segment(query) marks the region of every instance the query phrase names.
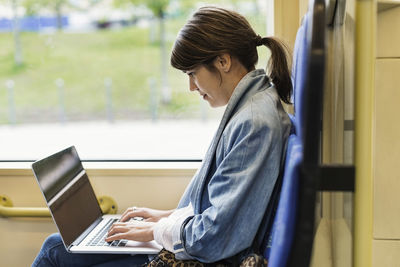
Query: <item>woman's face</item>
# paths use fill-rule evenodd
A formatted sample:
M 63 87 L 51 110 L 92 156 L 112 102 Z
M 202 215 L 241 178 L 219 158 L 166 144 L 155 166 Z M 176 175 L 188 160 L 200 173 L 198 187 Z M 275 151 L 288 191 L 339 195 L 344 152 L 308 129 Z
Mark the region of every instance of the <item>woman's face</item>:
M 218 107 L 223 106 L 227 104 L 232 93 L 224 88 L 223 83 L 220 76 L 217 71 L 213 72 L 209 71 L 205 66 L 202 65 L 191 70 L 185 72 L 189 77 L 189 87 L 191 91 L 198 91 L 204 100 L 208 101 L 211 107 Z

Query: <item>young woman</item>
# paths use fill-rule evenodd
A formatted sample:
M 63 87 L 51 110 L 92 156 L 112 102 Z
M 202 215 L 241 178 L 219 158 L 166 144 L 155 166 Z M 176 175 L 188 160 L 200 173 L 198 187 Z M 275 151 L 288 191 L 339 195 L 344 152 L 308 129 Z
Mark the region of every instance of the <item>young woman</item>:
M 162 211 L 145 208 L 130 208 L 124 213 L 120 222 L 114 224 L 109 231 L 106 241 L 125 239 L 141 241 L 155 240 L 168 250 L 174 253 L 177 259 L 194 259 L 208 263 L 223 260 L 229 262 L 246 252 L 255 238 L 263 217 L 276 181 L 282 169 L 286 145 L 291 126 L 290 121 L 280 102 L 290 103 L 292 88 L 285 46 L 275 39 L 257 35 L 244 17 L 235 12 L 215 7 L 204 7 L 199 9 L 180 31 L 174 45 L 171 57 L 172 66 L 181 70 L 188 75 L 190 90 L 197 93 L 213 107 L 227 106 L 219 127 L 200 168 L 185 191 L 177 208 L 170 211 Z M 46 240 L 33 265 L 102 265 L 135 264 L 139 265 L 148 259 L 143 256 L 103 255 L 92 255 L 70 254 L 65 251 L 59 235 L 55 233 Z M 263 69 L 254 69 L 258 59 L 257 46 L 266 45 L 271 51 L 271 56 L 268 76 Z M 144 221 L 130 221 L 129 219 L 138 216 L 143 217 Z

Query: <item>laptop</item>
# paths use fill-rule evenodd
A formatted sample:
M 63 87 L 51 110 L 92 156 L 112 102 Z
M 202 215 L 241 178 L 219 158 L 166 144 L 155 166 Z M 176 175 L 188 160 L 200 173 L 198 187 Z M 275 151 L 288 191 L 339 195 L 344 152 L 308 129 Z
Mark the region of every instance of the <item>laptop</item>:
M 148 242 L 140 242 L 124 240 L 118 240 L 111 243 L 105 242 L 105 238 L 109 228 L 114 222 L 118 221 L 121 215 L 103 215 L 95 194 L 90 182 L 87 174 L 83 167 L 75 147 L 71 147 L 37 161 L 32 164 L 32 168 L 51 214 L 61 236 L 66 249 L 72 253 L 99 253 L 122 254 L 157 254 L 162 248 L 159 244 L 154 241 Z

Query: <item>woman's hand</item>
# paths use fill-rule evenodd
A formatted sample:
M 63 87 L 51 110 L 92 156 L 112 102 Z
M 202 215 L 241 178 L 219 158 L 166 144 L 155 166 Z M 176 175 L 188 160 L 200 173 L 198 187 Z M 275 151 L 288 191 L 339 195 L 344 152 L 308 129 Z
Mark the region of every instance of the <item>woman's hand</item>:
M 172 210 L 157 210 L 148 208 L 136 207 L 131 207 L 133 208 L 128 208 L 122 215 L 120 221 L 121 222 L 126 222 L 135 217 L 141 217 L 146 222 L 158 222 L 161 218 L 166 217 L 167 217 L 174 211 Z
M 153 228 L 156 223 L 154 222 L 137 221 L 133 220 L 129 222 L 120 222 L 114 223 L 111 227 L 105 240 L 105 241 L 110 242 L 123 239 L 138 241 L 142 242 L 146 242 L 154 240 L 153 232 Z
M 122 215 L 120 221 L 112 225 L 105 240 L 109 242 L 116 240 L 125 239 L 137 241 L 146 242 L 154 240 L 153 231 L 154 226 L 161 218 L 169 216 L 174 210 L 158 210 L 147 208 L 141 208 L 133 207 L 127 209 Z M 140 217 L 144 220 L 130 220 L 135 217 Z

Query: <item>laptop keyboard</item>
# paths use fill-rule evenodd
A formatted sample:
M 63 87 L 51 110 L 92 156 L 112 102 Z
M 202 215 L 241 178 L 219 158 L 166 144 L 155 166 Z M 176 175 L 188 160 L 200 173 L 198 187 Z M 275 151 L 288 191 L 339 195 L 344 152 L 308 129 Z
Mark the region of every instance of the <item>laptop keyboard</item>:
M 114 222 L 118 221 L 118 219 L 110 219 L 98 232 L 87 244 L 87 246 L 125 246 L 127 242 L 127 240 L 116 240 L 110 243 L 105 241 L 105 240 L 108 230 Z

